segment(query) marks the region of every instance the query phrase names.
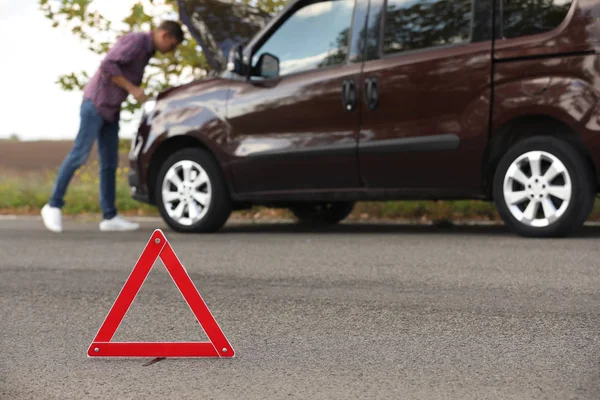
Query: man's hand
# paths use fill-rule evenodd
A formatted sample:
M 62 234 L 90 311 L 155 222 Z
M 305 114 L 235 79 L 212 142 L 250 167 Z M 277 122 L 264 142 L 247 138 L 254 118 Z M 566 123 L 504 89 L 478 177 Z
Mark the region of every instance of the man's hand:
M 144 93 L 143 89 L 134 85 L 130 82 L 123 76 L 117 76 L 112 78 L 112 81 L 124 89 L 136 99 L 140 103 L 144 103 L 149 97 Z
M 149 97 L 145 94 L 143 89 L 139 87 L 133 87 L 130 91 L 129 93 L 140 103 L 144 103 L 148 98 Z

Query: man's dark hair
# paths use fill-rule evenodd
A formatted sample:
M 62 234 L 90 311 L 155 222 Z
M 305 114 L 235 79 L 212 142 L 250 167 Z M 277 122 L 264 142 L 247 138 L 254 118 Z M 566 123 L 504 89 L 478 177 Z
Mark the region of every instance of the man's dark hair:
M 183 42 L 184 38 L 184 34 L 182 29 L 180 23 L 170 20 L 163 20 L 158 27 L 158 29 L 166 31 L 170 35 L 180 42 Z

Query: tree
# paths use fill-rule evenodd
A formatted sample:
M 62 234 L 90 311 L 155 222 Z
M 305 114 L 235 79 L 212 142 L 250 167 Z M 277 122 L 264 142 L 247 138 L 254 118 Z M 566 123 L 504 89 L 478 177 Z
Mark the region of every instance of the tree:
M 116 26 L 95 9 L 93 0 L 38 0 L 40 9 L 46 18 L 50 20 L 54 28 L 65 27 L 85 43 L 88 49 L 99 56 L 105 54 L 118 37 L 127 32 L 152 29 L 162 18 L 178 19 L 177 0 L 141 0 L 132 7 L 128 16 L 122 20 L 120 26 Z M 142 85 L 153 96 L 165 88 L 205 75 L 209 67 L 205 57 L 198 45 L 187 31 L 186 39 L 173 54 L 165 55 L 157 53 L 148 66 Z M 79 72 L 68 72 L 58 77 L 57 83 L 65 91 L 81 91 L 90 78 L 84 70 Z M 287 0 L 259 0 L 252 2 L 265 11 L 273 13 L 281 9 Z M 130 115 L 140 107 L 130 95 L 124 105 L 124 110 Z M 248 4 L 251 0 L 241 0 Z

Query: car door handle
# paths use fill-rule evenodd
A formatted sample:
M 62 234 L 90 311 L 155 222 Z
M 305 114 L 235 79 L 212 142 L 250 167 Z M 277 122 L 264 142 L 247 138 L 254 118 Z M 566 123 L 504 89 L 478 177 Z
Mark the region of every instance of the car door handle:
M 342 97 L 342 101 L 345 111 L 350 112 L 354 110 L 356 106 L 356 86 L 353 80 L 346 80 L 343 82 Z
M 371 110 L 375 110 L 379 105 L 380 92 L 377 78 L 370 77 L 365 80 L 365 100 L 367 107 Z

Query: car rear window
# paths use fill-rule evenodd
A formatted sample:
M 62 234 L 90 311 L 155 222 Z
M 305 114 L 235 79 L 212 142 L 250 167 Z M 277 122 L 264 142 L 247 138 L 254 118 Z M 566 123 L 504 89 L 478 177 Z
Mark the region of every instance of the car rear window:
M 514 38 L 547 32 L 557 28 L 564 20 L 572 4 L 572 0 L 503 0 L 502 8 L 503 37 L 508 38 Z

